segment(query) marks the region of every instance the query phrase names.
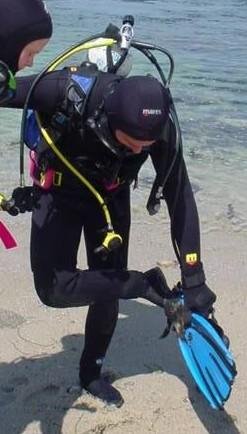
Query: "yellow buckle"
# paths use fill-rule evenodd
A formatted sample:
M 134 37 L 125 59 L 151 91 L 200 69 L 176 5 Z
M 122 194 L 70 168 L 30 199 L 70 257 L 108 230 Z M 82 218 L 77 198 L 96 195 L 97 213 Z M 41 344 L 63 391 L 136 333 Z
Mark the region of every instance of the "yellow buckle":
M 58 171 L 54 172 L 53 179 L 53 185 L 55 186 L 59 186 L 60 188 L 62 181 L 62 173 L 60 172 L 56 172 Z

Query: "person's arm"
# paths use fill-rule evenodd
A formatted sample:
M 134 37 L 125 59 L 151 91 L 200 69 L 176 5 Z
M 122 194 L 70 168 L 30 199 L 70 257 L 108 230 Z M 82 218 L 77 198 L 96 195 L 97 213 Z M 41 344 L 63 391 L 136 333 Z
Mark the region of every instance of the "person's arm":
M 184 160 L 180 152 L 177 156 L 172 170 L 163 190 L 163 195 L 167 205 L 171 222 L 171 231 L 174 247 L 178 252 L 181 271 L 182 284 L 185 294 L 185 299 L 189 307 L 206 314 L 210 311 L 216 298 L 213 292 L 207 286 L 201 258 L 200 243 L 200 232 L 198 212 L 194 196 Z M 151 156 L 156 171 L 160 169 L 160 161 L 162 161 L 162 149 L 166 162 L 164 169 L 167 172 L 176 152 L 175 145 L 161 140 L 156 149 Z M 160 153 L 160 158 L 158 159 L 158 153 Z
M 179 156 L 169 177 L 163 191 L 163 194 L 167 204 L 171 221 L 171 232 L 179 251 L 181 269 L 185 271 L 188 266 L 194 266 L 199 263 L 201 259 L 200 244 L 200 236 L 199 219 L 195 200 L 185 164 L 184 159 Z
M 30 99 L 29 108 L 41 111 L 43 113 L 48 114 L 53 113 L 56 109 L 64 100 L 68 81 L 68 70 L 62 70 L 49 73 L 44 76 L 41 79 L 35 87 Z M 16 79 L 17 85 L 16 94 L 11 100 L 4 103 L 1 107 L 17 108 L 21 109 L 24 106 L 27 95 L 36 77 L 35 74 L 31 76 L 17 77 Z
M 175 144 L 174 135 L 170 125 L 167 125 L 165 138 L 154 145 L 150 151 L 150 155 L 156 172 L 159 177 L 161 185 L 168 172 L 170 172 L 163 189 L 163 196 L 167 205 L 171 221 L 171 231 L 173 239 L 177 246 L 180 259 L 180 264 L 182 269 L 186 269 L 189 259 L 188 255 L 193 254 L 194 262 L 200 262 L 200 234 L 198 213 L 195 201 L 184 160 L 181 154 L 181 150 L 177 150 Z
M 63 70 L 52 73 L 50 73 L 43 77 L 34 89 L 28 107 L 40 111 L 44 114 L 48 115 L 48 117 L 54 113 L 54 112 L 64 100 L 68 83 L 68 75 L 67 71 Z M 13 216 L 32 210 L 34 201 L 35 193 L 33 187 L 26 186 L 24 187 L 18 187 L 13 190 L 11 198 L 8 200 L 4 200 L 4 207 L 3 205 L 3 201 L 1 201 L 1 207 L 11 215 Z M 37 76 L 28 76 L 26 77 L 21 77 L 17 79 L 17 90 L 15 95 L 11 101 L 5 102 L 1 106 L 11 108 L 23 108 L 29 91 L 36 77 Z

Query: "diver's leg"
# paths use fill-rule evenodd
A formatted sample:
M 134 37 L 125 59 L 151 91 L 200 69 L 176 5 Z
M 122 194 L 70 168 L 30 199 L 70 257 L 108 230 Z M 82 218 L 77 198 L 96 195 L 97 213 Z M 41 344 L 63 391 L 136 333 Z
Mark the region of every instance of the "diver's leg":
M 54 307 L 65 307 L 64 298 L 66 298 L 69 307 L 69 290 L 66 295 L 66 283 L 67 277 L 61 278 L 58 284 L 57 273 L 65 274 L 69 273 L 73 276 L 76 271 L 77 256 L 82 230 L 83 220 L 81 215 L 70 207 L 69 200 L 65 205 L 59 196 L 56 192 L 50 192 L 40 191 L 38 200 L 32 214 L 31 239 L 30 247 L 31 261 L 31 266 L 34 278 L 35 288 L 39 297 L 44 304 Z M 57 296 L 52 296 L 55 291 Z
M 112 269 L 107 269 L 81 270 L 76 268 L 77 258 L 77 252 L 80 240 L 82 223 L 84 219 L 84 213 L 90 211 L 92 206 L 93 213 L 89 214 L 92 221 L 95 210 L 101 214 L 101 209 L 93 198 L 83 198 L 82 207 L 79 213 L 72 205 L 70 196 L 67 201 L 63 192 L 42 192 L 33 212 L 32 219 L 31 242 L 31 263 L 36 290 L 42 302 L 49 306 L 59 308 L 83 306 L 98 303 L 113 302 L 120 298 L 127 299 L 131 298 L 144 297 L 157 304 L 162 305 L 162 297 L 152 288 L 145 274 L 137 271 L 128 271 L 124 269 L 117 269 L 114 264 Z M 102 241 L 102 233 L 97 233 L 98 239 L 98 246 Z M 101 230 L 105 227 L 105 223 L 103 219 Z M 112 252 L 108 257 L 115 256 Z
M 101 370 L 105 355 L 114 332 L 118 316 L 118 300 L 109 302 L 92 304 L 89 308 L 86 322 L 85 335 L 85 343 L 80 362 L 80 377 L 81 385 L 94 395 L 118 406 L 122 404 L 123 400 L 119 392 L 100 377 Z M 95 209 L 93 221 L 91 215 L 84 227 L 89 269 L 107 269 L 107 268 L 119 270 L 127 268 L 128 245 L 129 239 L 130 217 L 130 211 L 129 188 L 125 188 L 112 198 L 108 204 L 115 231 L 121 235 L 123 242 L 120 248 L 108 255 L 105 260 L 99 255 L 95 253 L 95 248 L 99 243 L 99 234 L 98 230 L 102 227 L 102 214 L 100 210 Z

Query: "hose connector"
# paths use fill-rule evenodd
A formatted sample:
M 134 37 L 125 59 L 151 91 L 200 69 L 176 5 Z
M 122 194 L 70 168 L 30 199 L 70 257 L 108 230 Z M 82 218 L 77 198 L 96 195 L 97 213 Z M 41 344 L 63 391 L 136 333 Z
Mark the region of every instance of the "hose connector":
M 128 50 L 130 46 L 132 40 L 134 36 L 134 32 L 133 28 L 134 22 L 134 17 L 131 15 L 126 15 L 123 19 L 123 23 L 121 29 L 120 28 L 121 41 L 120 45 L 121 49 L 125 49 Z
M 103 241 L 101 245 L 95 249 L 95 253 L 101 253 L 104 255 L 106 255 L 111 252 L 116 250 L 117 249 L 121 246 L 123 241 L 121 236 L 113 231 L 108 231 L 110 232 L 107 232 Z

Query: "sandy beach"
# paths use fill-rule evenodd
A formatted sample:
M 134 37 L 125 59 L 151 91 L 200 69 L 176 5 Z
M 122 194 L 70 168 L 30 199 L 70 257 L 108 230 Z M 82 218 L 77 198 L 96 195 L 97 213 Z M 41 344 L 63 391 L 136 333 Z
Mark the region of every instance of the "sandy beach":
M 162 311 L 143 300 L 122 301 L 117 329 L 105 362 L 105 371 L 122 393 L 125 402 L 121 409 L 113 409 L 85 394 L 81 394 L 78 385 L 78 363 L 84 337 L 84 325 L 87 308 L 63 309 L 53 309 L 43 306 L 39 301 L 34 290 L 29 264 L 29 214 L 13 219 L 3 215 L 4 220 L 15 232 L 19 245 L 16 250 L 6 251 L 1 245 L 0 256 L 1 283 L 0 288 L 1 303 L 0 308 L 0 432 L 4 434 L 70 434 L 109 433 L 113 434 L 156 433 L 162 434 L 187 433 L 194 434 L 247 433 L 246 393 L 247 389 L 246 357 L 247 345 L 245 326 L 247 304 L 244 273 L 247 269 L 246 250 L 247 234 L 229 231 L 202 231 L 202 255 L 209 284 L 217 294 L 217 318 L 231 339 L 231 347 L 236 358 L 238 373 L 231 397 L 225 406 L 225 411 L 212 411 L 198 392 L 187 372 L 178 350 L 176 339 L 173 333 L 165 340 L 158 340 L 165 324 Z M 169 284 L 173 284 L 179 279 L 179 271 L 174 259 L 168 227 L 155 218 L 146 218 L 141 223 L 137 212 L 133 215 L 129 266 L 133 269 L 145 270 L 158 263 L 166 274 Z M 85 268 L 84 246 L 78 263 Z

